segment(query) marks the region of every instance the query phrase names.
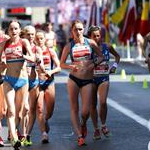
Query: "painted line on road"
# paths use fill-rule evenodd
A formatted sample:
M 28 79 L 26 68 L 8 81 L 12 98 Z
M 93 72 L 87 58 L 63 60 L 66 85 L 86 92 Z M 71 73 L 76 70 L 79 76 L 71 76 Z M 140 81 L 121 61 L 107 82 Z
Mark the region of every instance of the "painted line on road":
M 121 82 L 119 83 L 131 82 L 131 75 L 127 75 L 126 78 L 127 79 L 121 79 L 121 76 L 119 75 L 110 75 L 110 82 Z M 148 75 L 134 75 L 134 81 L 135 83 L 144 82 L 145 79 L 147 82 L 150 82 L 150 76 Z M 55 83 L 66 83 L 68 79 L 68 76 L 55 76 Z M 67 73 L 66 75 L 68 75 Z
M 110 106 L 122 113 L 130 118 L 134 120 L 138 123 L 147 128 L 150 129 L 150 122 L 147 120 L 136 114 L 132 111 L 122 106 L 115 101 L 110 98 L 107 98 L 108 102 L 107 102 L 109 106 Z
M 121 76 L 121 75 L 116 74 L 118 75 L 112 74 L 114 75 L 110 75 L 110 82 L 131 82 L 131 76 L 133 75 L 126 75 L 126 79 L 122 79 Z M 61 76 L 59 75 L 60 76 L 55 76 L 55 79 L 56 83 L 66 83 L 68 79 L 69 72 L 67 70 L 63 70 L 63 68 L 61 72 L 65 74 L 66 75 L 68 76 Z M 148 74 L 142 74 L 140 75 L 134 75 L 134 80 L 135 84 L 137 82 L 142 82 L 146 79 L 147 82 L 150 82 L 150 75 Z

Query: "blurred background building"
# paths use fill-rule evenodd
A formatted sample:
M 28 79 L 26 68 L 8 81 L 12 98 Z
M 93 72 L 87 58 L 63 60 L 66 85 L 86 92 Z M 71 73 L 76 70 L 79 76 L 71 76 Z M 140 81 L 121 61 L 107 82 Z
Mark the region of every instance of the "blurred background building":
M 85 33 L 90 25 L 97 25 L 101 26 L 102 30 L 103 37 L 106 42 L 110 41 L 114 43 L 127 45 L 127 40 L 133 43 L 136 38 L 136 34 L 139 33 L 144 37 L 150 30 L 150 0 L 20 0 L 11 1 L 7 0 L 2 0 L 4 1 L 0 1 L 0 24 L 2 28 L 6 28 L 8 21 L 14 18 L 19 19 L 23 26 L 28 24 L 32 24 L 39 27 L 42 23 L 50 22 L 54 23 L 54 29 L 57 30 L 59 24 L 63 24 L 68 33 L 70 24 L 74 20 L 79 19 L 83 21 L 85 25 Z

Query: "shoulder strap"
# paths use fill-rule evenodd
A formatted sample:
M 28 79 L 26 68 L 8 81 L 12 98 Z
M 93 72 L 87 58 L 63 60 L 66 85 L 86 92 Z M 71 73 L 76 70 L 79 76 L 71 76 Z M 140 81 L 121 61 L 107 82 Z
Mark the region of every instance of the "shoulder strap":
M 71 43 L 70 50 L 70 57 L 73 62 L 72 50 L 72 48 L 75 44 L 74 40 L 72 39 L 70 43 Z
M 86 45 L 90 45 L 90 44 L 89 40 L 91 40 L 85 37 L 84 38 L 84 42 Z
M 4 48 L 4 52 L 5 50 L 9 44 L 10 39 L 8 39 L 5 43 Z
M 53 69 L 54 62 L 51 56 L 50 48 L 48 47 L 47 46 L 47 50 L 49 53 L 51 61 L 51 65 L 50 63 L 51 66 L 51 69 Z
M 25 47 L 22 39 L 20 37 L 19 42 L 21 43 L 22 47 L 22 51 L 25 56 L 27 53 L 27 51 Z

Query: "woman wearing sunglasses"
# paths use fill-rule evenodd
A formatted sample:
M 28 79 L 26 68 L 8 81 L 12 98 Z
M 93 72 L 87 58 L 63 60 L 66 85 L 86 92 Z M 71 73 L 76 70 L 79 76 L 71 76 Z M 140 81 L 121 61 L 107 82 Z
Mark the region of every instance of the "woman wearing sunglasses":
M 90 111 L 90 105 L 92 97 L 92 89 L 93 75 L 93 71 L 94 65 L 99 63 L 101 62 L 103 58 L 102 54 L 97 45 L 94 41 L 84 37 L 83 35 L 84 31 L 83 23 L 81 21 L 77 20 L 78 21 L 73 22 L 71 28 L 72 39 L 70 43 L 69 43 L 64 47 L 61 59 L 61 68 L 70 70 L 68 82 L 67 84 L 68 88 L 69 97 L 71 108 L 71 117 L 73 126 L 78 138 L 78 145 L 81 146 L 85 145 L 85 138 L 87 134 L 87 128 L 86 123 L 89 117 Z M 79 115 L 79 93 L 81 96 L 81 118 Z M 97 53 L 98 57 L 99 56 L 97 60 L 93 60 L 93 52 Z M 70 53 L 71 60 L 71 64 L 66 63 L 67 58 Z

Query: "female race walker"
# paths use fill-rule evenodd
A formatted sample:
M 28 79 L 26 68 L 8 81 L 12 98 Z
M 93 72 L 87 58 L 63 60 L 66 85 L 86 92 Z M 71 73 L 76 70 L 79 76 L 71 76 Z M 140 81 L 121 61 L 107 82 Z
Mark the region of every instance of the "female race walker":
M 48 134 L 49 130 L 48 119 L 50 119 L 52 116 L 54 108 L 55 100 L 55 89 L 54 78 L 54 74 L 59 72 L 61 71 L 60 64 L 59 60 L 56 53 L 53 49 L 46 46 L 45 44 L 46 40 L 44 31 L 37 31 L 36 36 L 36 41 L 38 46 L 42 49 L 43 59 L 43 67 L 41 67 L 42 65 L 39 67 L 37 69 L 38 74 L 39 78 L 39 91 L 37 112 L 37 118 L 42 134 L 42 143 L 44 144 L 49 142 Z M 44 103 L 45 105 L 45 116 L 44 113 Z
M 35 39 L 36 31 L 34 27 L 30 25 L 26 26 L 25 26 L 23 30 L 24 34 L 24 37 L 29 41 L 31 46 L 32 52 L 36 61 L 36 62 L 27 61 L 27 70 L 29 78 L 29 101 L 27 100 L 25 104 L 24 111 L 23 116 L 24 114 L 24 120 L 23 125 L 24 136 L 26 137 L 24 141 L 24 145 L 29 146 L 33 145 L 32 144 L 32 142 L 30 136 L 35 120 L 36 116 L 37 104 L 37 100 L 39 92 L 39 82 L 38 75 L 36 69 L 37 64 L 37 60 L 42 60 L 42 52 L 41 48 L 35 45 Z
M 1 122 L 5 115 L 6 115 L 7 109 L 6 102 L 3 89 L 3 77 L 5 70 L 5 63 L 0 63 L 0 132 L 2 129 L 2 123 Z M 1 136 L 0 137 L 0 147 L 3 147 L 4 146 L 4 142 Z
M 101 137 L 99 128 L 98 123 L 98 114 L 101 120 L 101 131 L 107 138 L 110 134 L 110 132 L 106 126 L 107 108 L 107 97 L 109 89 L 109 74 L 111 73 L 115 73 L 118 64 L 120 60 L 120 56 L 119 55 L 110 44 L 102 43 L 101 38 L 101 28 L 97 26 L 91 26 L 89 29 L 88 33 L 89 37 L 95 41 L 98 45 L 98 46 L 102 48 L 102 52 L 104 57 L 104 59 L 102 63 L 94 67 L 94 76 L 93 91 L 93 95 L 91 111 L 91 117 L 93 122 L 94 128 L 93 140 L 94 139 L 100 139 Z M 109 53 L 110 53 L 115 57 L 115 61 L 112 66 L 113 67 L 109 67 Z M 98 113 L 97 110 L 97 92 L 99 96 L 100 107 Z M 97 57 L 96 55 L 95 57 Z
M 72 23 L 71 29 L 72 37 L 73 38 L 70 43 L 69 43 L 64 47 L 61 59 L 61 68 L 65 69 L 69 69 L 70 71 L 68 82 L 68 89 L 71 108 L 71 117 L 74 129 L 78 137 L 78 145 L 80 146 L 85 145 L 85 138 L 87 134 L 87 128 L 86 123 L 89 117 L 90 108 L 92 96 L 92 89 L 93 75 L 93 71 L 94 65 L 100 63 L 103 59 L 102 53 L 101 52 L 94 41 L 86 38 L 83 35 L 84 29 L 83 24 L 81 21 L 77 20 L 76 21 Z M 79 114 L 79 104 L 78 97 L 80 92 L 81 96 L 81 104 L 82 102 L 81 111 L 81 119 L 80 121 Z M 92 55 L 93 51 L 95 51 L 99 57 L 99 59 L 93 60 Z M 66 63 L 67 58 L 70 53 L 70 55 L 72 63 L 70 64 Z
M 7 109 L 8 125 L 10 131 L 11 137 L 11 141 L 14 148 L 17 149 L 22 145 L 18 139 L 18 137 L 16 131 L 16 126 L 15 119 L 20 117 L 21 120 L 22 116 L 22 112 L 24 105 L 25 99 L 28 98 L 28 77 L 25 60 L 29 60 L 34 61 L 34 59 L 32 55 L 31 47 L 29 43 L 26 39 L 21 39 L 19 35 L 20 35 L 21 29 L 20 24 L 18 21 L 14 20 L 8 24 L 8 33 L 10 37 L 9 39 L 1 43 L 0 44 L 0 62 L 2 61 L 1 58 L 3 52 L 4 52 L 6 59 L 6 72 L 4 78 L 3 86 L 7 105 Z M 28 55 L 25 55 L 27 51 Z
M 6 114 L 7 109 L 6 104 L 6 103 L 3 90 L 3 76 L 5 72 L 5 63 L 0 63 L 0 130 L 2 130 L 2 126 L 1 121 Z M 8 39 L 9 37 L 6 35 L 4 33 L 1 29 L 1 26 L 0 28 L 0 43 Z M 0 147 L 3 147 L 4 146 L 4 142 L 1 136 L 0 137 Z M 2 59 L 4 59 L 5 62 L 5 57 L 3 54 Z

